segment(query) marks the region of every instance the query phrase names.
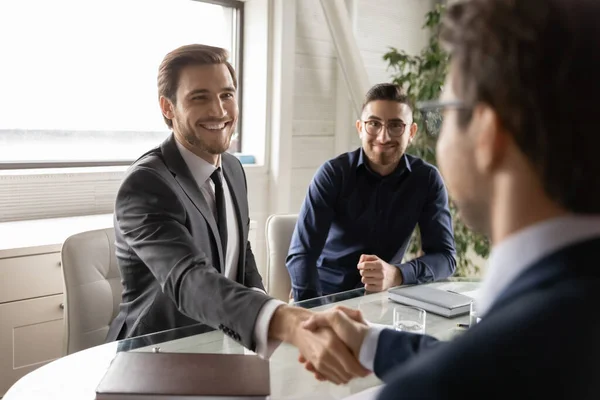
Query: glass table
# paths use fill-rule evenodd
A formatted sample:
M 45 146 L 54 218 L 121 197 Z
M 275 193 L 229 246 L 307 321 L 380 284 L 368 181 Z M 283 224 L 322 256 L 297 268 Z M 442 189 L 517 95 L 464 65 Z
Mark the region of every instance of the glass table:
M 221 332 L 202 324 L 198 324 L 93 347 L 56 360 L 32 372 L 19 380 L 6 394 L 3 400 L 15 400 L 37 398 L 66 400 L 73 399 L 82 400 L 95 398 L 95 389 L 116 353 L 122 351 L 154 351 L 157 347 L 162 352 L 243 354 L 254 354 Z M 346 385 L 337 386 L 327 382 L 319 382 L 297 361 L 298 351 L 295 347 L 284 343 L 278 347 L 270 359 L 271 381 L 271 399 L 340 399 L 382 383 L 374 375 L 354 380 Z M 341 305 L 360 310 L 367 321 L 374 323 L 392 326 L 394 303 L 389 300 L 386 292 L 372 294 L 366 293 L 363 288 L 299 302 L 293 305 L 318 311 Z M 456 328 L 458 323 L 468 323 L 468 314 L 450 319 L 427 313 L 426 333 L 446 341 L 462 331 Z M 471 293 L 479 287 L 478 282 L 453 279 L 446 281 L 429 284 L 460 293 Z

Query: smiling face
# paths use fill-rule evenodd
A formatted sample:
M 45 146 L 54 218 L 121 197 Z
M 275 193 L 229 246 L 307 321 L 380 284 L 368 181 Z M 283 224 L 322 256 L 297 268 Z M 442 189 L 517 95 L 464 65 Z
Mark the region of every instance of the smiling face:
M 361 120 L 357 121 L 356 126 L 365 153 L 371 165 L 384 167 L 397 165 L 417 130 L 417 126 L 413 123 L 412 112 L 407 104 L 389 100 L 375 100 L 366 104 L 362 113 Z M 404 129 L 401 135 L 399 129 L 404 124 Z
M 194 65 L 183 68 L 180 72 L 174 102 L 162 96 L 159 100 L 164 117 L 172 120 L 174 134 L 177 140 L 188 149 L 201 157 L 212 159 L 228 149 L 235 129 L 238 117 L 238 107 L 234 82 L 230 72 L 225 64 L 212 64 L 208 65 Z

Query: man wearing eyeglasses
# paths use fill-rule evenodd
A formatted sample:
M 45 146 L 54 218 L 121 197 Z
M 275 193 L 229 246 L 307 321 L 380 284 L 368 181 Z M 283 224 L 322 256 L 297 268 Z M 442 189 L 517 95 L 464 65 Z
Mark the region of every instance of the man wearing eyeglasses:
M 422 283 L 449 277 L 454 271 L 456 266 L 453 234 L 447 196 L 443 181 L 436 168 L 420 159 L 404 153 L 419 130 L 413 120 L 412 107 L 406 95 L 399 86 L 387 83 L 376 85 L 367 92 L 360 119 L 355 123 L 362 143 L 361 148 L 341 155 L 325 163 L 317 172 L 311 183 L 294 231 L 287 260 L 287 267 L 291 276 L 293 298 L 298 301 L 353 289 L 364 285 L 366 292 L 378 292 L 402 284 Z M 423 255 L 408 262 L 402 262 L 412 233 L 417 225 L 420 230 Z

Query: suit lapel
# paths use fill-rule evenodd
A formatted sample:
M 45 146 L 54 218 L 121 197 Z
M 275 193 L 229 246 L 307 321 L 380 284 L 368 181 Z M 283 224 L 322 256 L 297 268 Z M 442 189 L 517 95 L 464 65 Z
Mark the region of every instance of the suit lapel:
M 211 230 L 213 237 L 217 243 L 217 248 L 219 259 L 219 265 L 213 265 L 221 271 L 224 271 L 224 257 L 222 250 L 221 242 L 217 226 L 212 213 L 206 201 L 180 153 L 175 142 L 173 134 L 171 134 L 168 139 L 163 142 L 161 146 L 161 151 L 166 165 L 169 169 L 178 183 L 191 201 L 203 216 Z
M 244 185 L 236 181 L 236 177 L 234 175 L 232 166 L 226 154 L 222 154 L 222 162 L 223 172 L 233 200 L 238 226 L 239 250 L 238 265 L 237 278 L 238 282 L 243 283 L 244 269 L 244 264 L 246 248 L 243 238 L 244 227 L 239 204 L 240 200 L 244 198 L 245 194 L 243 190 Z

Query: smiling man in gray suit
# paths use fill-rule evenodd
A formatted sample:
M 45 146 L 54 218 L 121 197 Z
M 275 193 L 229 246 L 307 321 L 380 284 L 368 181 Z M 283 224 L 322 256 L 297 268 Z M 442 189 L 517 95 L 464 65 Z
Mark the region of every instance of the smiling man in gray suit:
M 201 323 L 218 329 L 263 357 L 268 357 L 280 341 L 292 343 L 317 363 L 334 382 L 341 383 L 367 372 L 352 356 L 348 348 L 328 328 L 315 333 L 296 328 L 311 315 L 310 311 L 290 306 L 269 297 L 265 292 L 248 240 L 249 218 L 247 195 L 248 188 L 243 168 L 237 158 L 226 153 L 238 119 L 237 84 L 233 67 L 227 62 L 228 54 L 226 50 L 202 45 L 187 45 L 168 53 L 159 67 L 158 84 L 160 107 L 166 123 L 173 133 L 162 145 L 146 153 L 131 166 L 118 192 L 115 211 L 116 251 L 124 288 L 119 314 L 112 323 L 106 340 L 111 341 Z

